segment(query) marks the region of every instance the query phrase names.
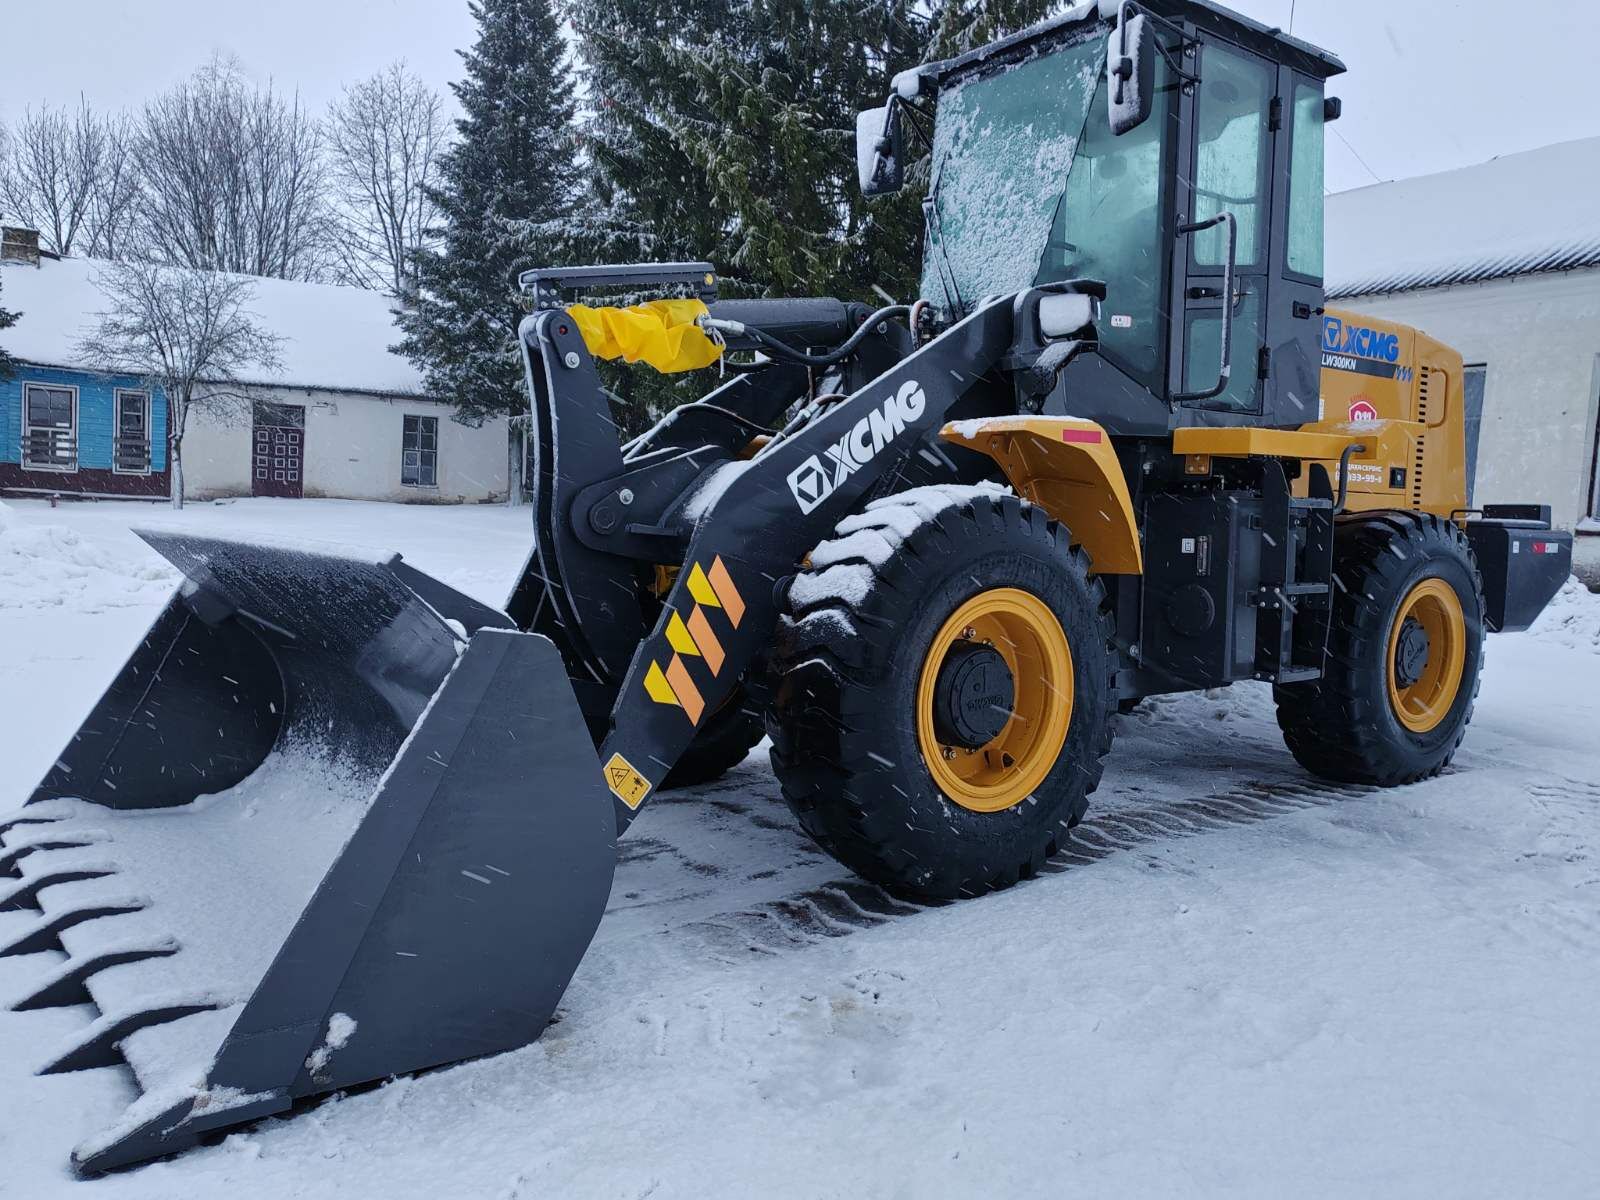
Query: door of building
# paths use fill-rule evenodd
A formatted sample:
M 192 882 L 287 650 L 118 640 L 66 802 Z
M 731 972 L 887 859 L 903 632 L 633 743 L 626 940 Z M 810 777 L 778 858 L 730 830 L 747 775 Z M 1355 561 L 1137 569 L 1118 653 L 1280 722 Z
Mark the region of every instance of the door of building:
M 252 442 L 252 491 L 255 496 L 298 498 L 303 497 L 303 478 L 305 423 L 305 411 L 302 406 L 256 402 L 253 411 Z

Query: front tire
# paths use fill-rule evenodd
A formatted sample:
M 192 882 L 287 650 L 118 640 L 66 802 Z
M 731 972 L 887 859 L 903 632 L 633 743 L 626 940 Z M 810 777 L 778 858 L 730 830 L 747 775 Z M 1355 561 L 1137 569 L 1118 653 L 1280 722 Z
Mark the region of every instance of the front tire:
M 1030 876 L 1065 843 L 1068 829 L 1082 819 L 1111 743 L 1115 701 L 1112 627 L 1104 589 L 1064 528 L 1016 496 L 975 488 L 925 488 L 892 496 L 845 520 L 789 589 L 789 612 L 780 623 L 768 721 L 773 763 L 787 803 L 816 843 L 859 874 L 903 894 L 940 899 L 981 894 Z
M 765 731 L 761 707 L 748 697 L 742 686 L 720 710 L 709 718 L 668 774 L 661 786 L 664 790 L 701 785 L 716 781 L 740 764 L 763 738 Z
M 1275 689 L 1279 722 L 1290 751 L 1311 773 L 1339 782 L 1395 786 L 1437 776 L 1449 763 L 1465 734 L 1479 686 L 1484 640 L 1482 584 L 1466 537 L 1454 523 L 1433 515 L 1395 512 L 1347 519 L 1337 527 L 1334 557 L 1335 596 L 1324 677 L 1320 681 Z

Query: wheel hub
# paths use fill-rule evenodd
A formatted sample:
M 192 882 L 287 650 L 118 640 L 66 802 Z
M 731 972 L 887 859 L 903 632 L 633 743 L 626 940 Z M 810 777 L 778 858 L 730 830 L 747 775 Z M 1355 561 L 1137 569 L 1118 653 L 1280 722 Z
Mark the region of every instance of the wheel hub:
M 1002 655 L 990 645 L 965 643 L 950 648 L 935 683 L 933 711 L 935 729 L 941 743 L 969 750 L 979 749 L 999 736 L 1011 718 L 1015 701 L 1015 682 L 1010 669 Z
M 1431 648 L 1429 635 L 1423 624 L 1414 618 L 1408 617 L 1403 623 L 1396 645 L 1394 668 L 1396 684 L 1402 688 L 1409 688 L 1421 680 L 1427 667 Z

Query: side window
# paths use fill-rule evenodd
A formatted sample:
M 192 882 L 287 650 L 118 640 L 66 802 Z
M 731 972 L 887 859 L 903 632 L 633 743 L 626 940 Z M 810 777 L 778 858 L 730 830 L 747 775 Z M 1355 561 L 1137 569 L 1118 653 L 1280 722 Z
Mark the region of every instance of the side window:
M 1264 314 L 1260 278 L 1238 281 L 1234 317 L 1230 381 L 1221 394 L 1206 403 L 1206 407 L 1247 411 L 1256 408 L 1259 402 L 1256 357 L 1260 348 Z M 1221 310 L 1214 305 L 1206 308 L 1191 308 L 1186 312 L 1184 388 L 1191 391 L 1202 390 L 1215 383 L 1220 373 L 1222 321 Z
M 1464 414 L 1466 453 L 1466 474 L 1469 506 L 1473 501 L 1481 437 L 1488 366 L 1484 364 L 1472 364 L 1465 367 L 1463 384 Z
M 1322 91 L 1307 83 L 1298 83 L 1294 90 L 1292 144 L 1289 186 L 1289 220 L 1287 258 L 1288 271 L 1321 281 L 1324 274 L 1324 223 L 1325 133 Z
M 115 394 L 116 406 L 116 423 L 113 447 L 113 467 L 116 474 L 146 474 L 151 468 L 150 415 L 150 398 L 147 392 L 118 389 Z
M 1106 281 L 1109 289 L 1099 329 L 1100 352 L 1135 376 L 1152 383 L 1161 361 L 1162 303 L 1165 295 L 1167 248 L 1162 226 L 1170 88 L 1166 63 L 1158 55 L 1155 110 L 1145 123 L 1121 137 L 1114 136 L 1105 117 L 1107 84 L 1102 77 L 1083 138 L 1079 141 L 1036 278 L 1037 284 L 1084 277 Z
M 1267 64 L 1234 53 L 1218 43 L 1206 46 L 1202 66 L 1202 82 L 1197 111 L 1198 143 L 1195 188 L 1195 221 L 1204 221 L 1224 211 L 1233 212 L 1238 224 L 1238 269 L 1263 268 L 1269 227 L 1270 105 L 1275 93 L 1275 74 Z M 1227 258 L 1227 230 L 1220 226 L 1193 238 L 1193 260 L 1196 267 L 1221 269 Z
M 403 419 L 402 460 L 402 482 L 404 486 L 437 487 L 437 446 L 438 418 L 407 415 Z
M 77 433 L 76 388 L 37 384 L 24 384 L 23 465 L 25 469 L 71 471 L 77 471 Z

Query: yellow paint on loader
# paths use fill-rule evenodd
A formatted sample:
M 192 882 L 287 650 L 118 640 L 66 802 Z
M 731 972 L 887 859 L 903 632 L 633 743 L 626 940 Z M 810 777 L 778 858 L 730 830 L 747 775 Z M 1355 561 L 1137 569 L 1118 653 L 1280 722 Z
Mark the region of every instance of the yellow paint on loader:
M 1322 318 L 1345 325 L 1358 325 L 1395 338 L 1398 344 L 1398 360 L 1378 375 L 1360 356 L 1324 352 L 1321 376 L 1322 421 L 1304 428 L 1311 432 L 1378 434 L 1383 448 L 1375 455 L 1356 456 L 1363 469 L 1352 469 L 1347 506 L 1352 511 L 1395 509 L 1427 512 L 1448 517 L 1467 506 L 1463 359 L 1461 354 L 1417 329 L 1344 310 L 1328 309 Z M 1337 485 L 1337 458 L 1320 458 Z M 1383 422 L 1382 430 L 1373 430 L 1373 422 Z M 1303 476 L 1296 490 L 1304 495 Z
M 1142 574 L 1142 555 L 1136 519 L 1122 468 L 1106 431 L 1095 422 L 1073 418 L 1017 416 L 946 425 L 940 432 L 943 439 L 985 454 L 996 461 L 1019 496 L 1038 505 L 1063 524 L 1089 555 L 1096 574 Z
M 1295 430 L 1252 427 L 1188 427 L 1173 431 L 1173 453 L 1184 458 L 1186 474 L 1208 475 L 1217 459 L 1260 457 L 1294 460 L 1302 465 L 1292 488 L 1298 496 L 1307 495 L 1311 465 L 1320 462 L 1337 490 L 1343 453 L 1350 447 L 1346 507 L 1348 511 L 1410 510 L 1450 517 L 1466 509 L 1466 464 L 1462 355 L 1418 330 L 1339 310 L 1328 310 L 1324 319 L 1373 331 L 1396 350 L 1394 362 L 1325 351 L 1321 376 L 1323 419 Z M 1105 428 L 1091 421 L 1068 417 L 1014 416 L 945 425 L 940 437 L 994 458 L 1017 493 L 1061 521 L 1089 554 L 1097 574 L 1140 574 L 1143 570 L 1138 525 L 1119 460 Z

